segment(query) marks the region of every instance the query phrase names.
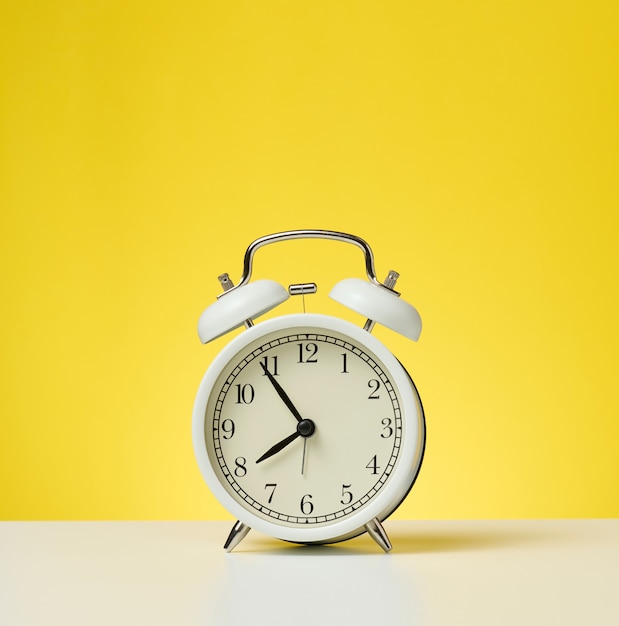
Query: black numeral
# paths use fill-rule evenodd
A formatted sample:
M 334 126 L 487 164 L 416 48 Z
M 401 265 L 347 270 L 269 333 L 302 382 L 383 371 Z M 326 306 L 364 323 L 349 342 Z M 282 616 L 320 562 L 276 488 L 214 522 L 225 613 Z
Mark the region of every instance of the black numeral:
M 240 477 L 244 477 L 247 473 L 246 458 L 241 456 L 235 459 L 235 467 L 234 472 L 235 476 Z
M 351 503 L 353 499 L 353 495 L 351 491 L 349 491 L 351 484 L 343 484 L 342 487 L 342 497 L 340 501 L 342 505 L 347 505 Z
M 237 392 L 237 397 L 236 404 L 249 404 L 253 402 L 255 395 L 254 387 L 250 384 L 237 384 L 235 385 Z
M 368 395 L 368 399 L 379 399 L 380 397 L 378 391 L 380 384 L 379 380 L 375 379 L 372 379 L 368 381 L 368 386 L 371 390 L 371 392 L 369 396 Z
M 374 455 L 366 466 L 366 468 L 371 470 L 371 473 L 375 475 L 378 474 L 378 470 L 381 468 L 377 465 L 377 455 Z
M 307 494 L 302 497 L 300 505 L 301 512 L 305 515 L 309 515 L 314 511 L 314 506 L 311 500 L 313 495 Z
M 389 438 L 393 435 L 394 431 L 392 424 L 392 418 L 383 418 L 381 422 L 383 426 L 383 431 L 380 436 L 383 438 Z
M 347 353 L 342 353 L 341 355 L 343 358 L 343 368 L 341 372 L 339 373 L 349 373 L 347 369 Z
M 278 376 L 278 356 L 277 355 L 270 357 L 266 356 L 261 359 L 261 364 L 263 371 L 263 375 L 267 375 L 265 370 L 267 370 L 274 376 Z M 272 366 L 269 366 L 271 362 Z
M 227 440 L 231 439 L 234 435 L 235 431 L 235 426 L 234 422 L 230 419 L 224 419 L 221 424 L 221 429 L 223 433 L 222 437 Z
M 317 359 L 316 355 L 318 350 L 317 344 L 313 343 L 298 343 L 299 351 L 299 358 L 298 363 L 317 363 Z
M 271 483 L 267 483 L 269 484 L 265 484 L 265 490 L 267 489 L 271 489 L 271 490 L 267 503 L 271 504 L 277 485 L 278 484 Z

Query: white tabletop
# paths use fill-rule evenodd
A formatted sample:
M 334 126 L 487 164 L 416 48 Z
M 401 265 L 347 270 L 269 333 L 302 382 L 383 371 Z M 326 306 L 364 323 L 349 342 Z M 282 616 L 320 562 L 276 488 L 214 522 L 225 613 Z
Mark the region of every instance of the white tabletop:
M 394 549 L 386 555 L 367 535 L 335 546 L 298 546 L 274 540 L 254 531 L 229 555 L 221 547 L 231 524 L 219 522 L 0 522 L 0 622 L 1 626 L 39 625 L 93 625 L 296 624 L 477 625 L 619 625 L 619 520 L 551 520 L 543 521 L 385 522 Z

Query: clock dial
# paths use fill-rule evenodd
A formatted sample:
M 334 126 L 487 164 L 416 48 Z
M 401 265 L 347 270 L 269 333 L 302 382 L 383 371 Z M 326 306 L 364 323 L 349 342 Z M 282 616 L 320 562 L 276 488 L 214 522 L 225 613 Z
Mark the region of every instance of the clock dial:
M 283 328 L 261 335 L 238 350 L 226 363 L 214 381 L 203 416 L 203 437 L 210 464 L 219 482 L 234 501 L 254 515 L 282 526 L 314 528 L 334 524 L 367 509 L 389 483 L 400 461 L 406 429 L 400 389 L 393 375 L 376 354 L 362 342 L 334 329 L 304 326 Z

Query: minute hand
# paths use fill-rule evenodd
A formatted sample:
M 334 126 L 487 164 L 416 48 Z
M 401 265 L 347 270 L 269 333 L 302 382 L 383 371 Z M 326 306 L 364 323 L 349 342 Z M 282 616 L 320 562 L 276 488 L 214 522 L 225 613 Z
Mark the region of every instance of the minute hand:
M 294 416 L 298 422 L 301 422 L 303 419 L 299 412 L 294 405 L 286 393 L 283 389 L 268 370 L 264 363 L 260 363 L 266 375 L 280 397 L 285 404 Z

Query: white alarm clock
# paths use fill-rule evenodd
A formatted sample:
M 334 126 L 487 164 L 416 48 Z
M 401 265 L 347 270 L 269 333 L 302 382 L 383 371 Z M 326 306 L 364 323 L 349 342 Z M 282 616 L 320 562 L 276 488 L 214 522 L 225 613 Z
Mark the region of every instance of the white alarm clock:
M 425 443 L 425 421 L 421 401 L 413 381 L 398 359 L 370 332 L 376 321 L 415 341 L 422 329 L 419 314 L 392 289 L 399 274 L 390 272 L 384 284 L 377 281 L 372 251 L 365 241 L 351 234 L 321 230 L 299 230 L 272 234 L 252 242 L 245 253 L 243 276 L 235 287 L 226 273 L 218 277 L 225 291 L 202 313 L 197 330 L 204 344 L 244 324 L 248 329 L 233 339 L 215 358 L 200 383 L 193 411 L 193 443 L 198 464 L 205 481 L 221 504 L 238 519 L 223 547 L 230 552 L 252 528 L 280 539 L 304 544 L 341 542 L 367 531 L 386 552 L 392 548 L 382 523 L 400 504 L 411 489 L 421 467 Z M 351 277 L 336 284 L 329 296 L 368 318 L 363 328 L 333 316 L 305 313 L 285 315 L 254 324 L 254 319 L 285 301 L 292 294 L 314 293 L 317 287 L 314 283 L 292 284 L 288 290 L 270 279 L 250 282 L 254 253 L 263 245 L 300 238 L 323 238 L 355 244 L 363 250 L 368 281 Z

